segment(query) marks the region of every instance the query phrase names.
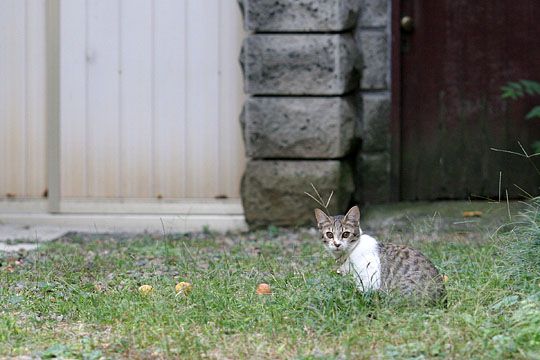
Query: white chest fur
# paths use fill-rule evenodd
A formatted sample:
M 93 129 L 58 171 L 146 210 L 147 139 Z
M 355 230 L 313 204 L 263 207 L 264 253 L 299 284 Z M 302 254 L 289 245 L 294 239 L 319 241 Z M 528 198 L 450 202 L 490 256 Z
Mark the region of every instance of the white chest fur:
M 380 274 L 381 270 L 380 260 L 377 241 L 372 237 L 368 235 L 361 235 L 359 243 L 351 253 L 345 262 L 340 268 L 341 274 L 350 273 L 354 276 L 358 289 L 362 291 L 376 290 L 380 288 L 381 278 Z

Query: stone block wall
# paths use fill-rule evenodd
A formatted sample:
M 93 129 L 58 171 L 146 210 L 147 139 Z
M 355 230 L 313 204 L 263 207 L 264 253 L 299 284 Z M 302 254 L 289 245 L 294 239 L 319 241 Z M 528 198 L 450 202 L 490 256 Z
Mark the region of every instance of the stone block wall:
M 243 124 L 246 153 L 249 158 L 256 159 L 337 159 L 342 158 L 349 154 L 355 142 L 356 121 L 357 113 L 354 98 L 337 96 L 327 97 L 265 97 L 251 97 L 246 100 L 241 120 Z
M 311 190 L 311 182 L 326 197 L 333 191 L 332 211 L 344 211 L 350 202 L 354 191 L 352 164 L 347 158 L 355 149 L 358 120 L 357 102 L 351 96 L 359 86 L 359 55 L 353 32 L 358 12 L 357 0 L 241 0 L 245 29 L 252 32 L 244 41 L 240 58 L 244 76 L 244 90 L 249 95 L 241 115 L 248 162 L 242 184 L 241 192 L 247 222 L 252 226 L 313 224 L 313 209 L 317 204 L 303 193 Z
M 386 202 L 390 200 L 391 193 L 390 182 L 390 125 L 391 111 L 390 78 L 391 61 L 390 56 L 390 18 L 391 0 L 360 0 L 360 10 L 354 36 L 363 62 L 359 93 L 359 102 L 360 132 L 362 139 L 362 144 L 358 154 L 357 168 L 359 173 L 355 194 L 356 200 L 363 204 L 369 204 Z
M 329 208 L 332 213 L 341 212 L 349 205 L 351 195 L 354 189 L 352 171 L 348 163 L 340 160 L 250 160 L 247 165 L 246 170 L 242 183 L 242 195 L 246 218 L 250 226 L 258 227 L 270 224 L 278 226 L 292 226 L 310 224 L 314 225 L 313 210 L 316 206 L 313 200 L 305 195 L 304 190 L 313 193 L 309 183 L 315 184 L 321 195 L 327 196 L 334 190 L 334 194 Z
M 313 224 L 313 208 L 317 206 L 303 191 L 311 191 L 310 183 L 314 184 L 325 198 L 334 190 L 331 212 L 344 212 L 352 202 L 367 201 L 385 201 L 389 196 L 389 140 L 388 131 L 390 102 L 389 93 L 389 58 L 386 24 L 388 20 L 386 0 L 238 0 L 244 16 L 244 28 L 251 32 L 244 41 L 239 59 L 244 73 L 244 90 L 249 96 L 245 103 L 241 118 L 248 162 L 242 183 L 241 192 L 247 223 L 255 227 L 271 224 L 287 226 Z
M 358 12 L 358 7 L 357 0 L 253 0 L 238 0 L 244 16 L 244 27 L 247 31 L 260 32 L 295 32 L 299 33 L 314 32 L 340 32 L 346 29 L 352 29 L 355 25 Z
M 244 40 L 240 59 L 245 78 L 245 92 L 252 95 L 339 95 L 355 90 L 358 83 L 358 70 L 356 64 L 358 57 L 357 47 L 351 34 L 312 34 L 308 35 L 286 34 L 277 35 L 263 34 L 253 34 Z

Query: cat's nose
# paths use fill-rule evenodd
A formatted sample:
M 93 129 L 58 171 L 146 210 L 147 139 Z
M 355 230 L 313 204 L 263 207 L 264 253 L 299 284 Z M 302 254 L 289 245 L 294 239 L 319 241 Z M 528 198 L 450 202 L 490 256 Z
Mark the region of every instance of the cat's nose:
M 339 243 L 335 243 L 333 244 L 337 247 L 335 248 L 338 248 L 342 245 Z

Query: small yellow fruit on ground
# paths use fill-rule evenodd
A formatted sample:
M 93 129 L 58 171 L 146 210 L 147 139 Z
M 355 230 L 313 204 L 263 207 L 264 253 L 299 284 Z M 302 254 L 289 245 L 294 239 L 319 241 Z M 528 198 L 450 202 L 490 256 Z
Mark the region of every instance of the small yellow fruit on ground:
M 177 284 L 176 283 L 175 290 L 177 294 L 182 293 L 185 295 L 188 295 L 190 291 L 191 293 L 192 288 L 192 284 L 188 282 L 181 282 Z
M 443 282 L 447 282 L 449 278 L 448 277 L 447 275 L 443 275 Z
M 262 283 L 257 286 L 256 293 L 260 295 L 267 295 L 272 293 L 269 285 L 265 283 Z
M 143 295 L 147 295 L 151 293 L 153 291 L 153 287 L 149 285 L 143 285 L 139 287 L 139 293 Z

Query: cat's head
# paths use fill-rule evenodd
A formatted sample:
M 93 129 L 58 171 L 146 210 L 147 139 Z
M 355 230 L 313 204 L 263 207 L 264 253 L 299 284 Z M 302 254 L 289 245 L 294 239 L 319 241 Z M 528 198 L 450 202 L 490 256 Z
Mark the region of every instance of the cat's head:
M 346 252 L 359 241 L 362 233 L 359 225 L 360 213 L 358 206 L 354 206 L 348 211 L 346 215 L 329 216 L 319 209 L 315 209 L 315 215 L 320 233 L 325 246 L 330 252 L 337 253 Z

